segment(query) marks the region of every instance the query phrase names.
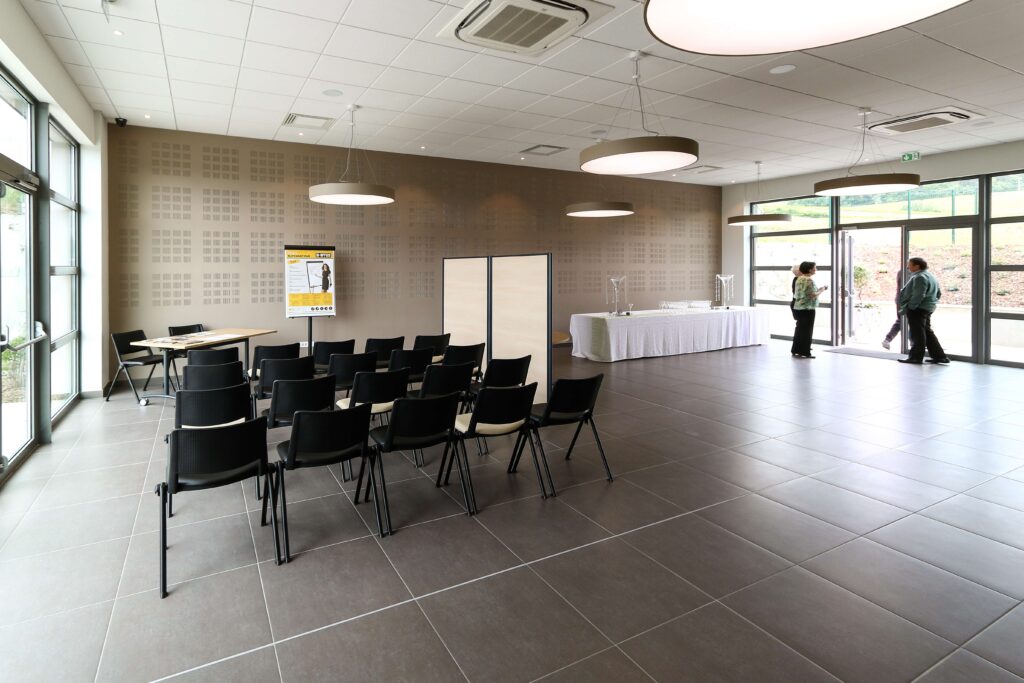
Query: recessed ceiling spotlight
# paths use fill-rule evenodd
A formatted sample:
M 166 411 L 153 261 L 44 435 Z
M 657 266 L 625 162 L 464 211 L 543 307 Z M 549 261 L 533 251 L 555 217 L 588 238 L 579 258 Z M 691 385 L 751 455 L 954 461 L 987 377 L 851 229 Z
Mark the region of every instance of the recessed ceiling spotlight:
M 520 157 L 520 160 L 525 160 L 525 157 Z
M 672 172 L 671 177 L 677 177 L 677 174 Z
M 729 182 L 734 184 L 736 181 L 734 180 L 732 180 Z
M 119 37 L 124 35 L 124 32 L 118 29 L 114 29 L 112 34 Z
M 327 89 L 322 92 L 323 95 L 331 97 L 338 97 L 343 95 L 343 91 L 336 89 Z
M 420 148 L 421 150 L 425 150 L 426 148 L 425 146 L 421 145 Z
M 147 113 L 148 114 L 144 114 L 144 118 L 146 119 L 150 119 L 151 117 L 151 115 Z
M 792 64 L 784 64 L 771 68 L 768 73 L 775 75 L 779 75 L 787 73 L 794 71 L 797 67 Z
M 300 136 L 304 136 L 304 133 L 300 131 L 299 133 L 298 131 L 298 135 Z

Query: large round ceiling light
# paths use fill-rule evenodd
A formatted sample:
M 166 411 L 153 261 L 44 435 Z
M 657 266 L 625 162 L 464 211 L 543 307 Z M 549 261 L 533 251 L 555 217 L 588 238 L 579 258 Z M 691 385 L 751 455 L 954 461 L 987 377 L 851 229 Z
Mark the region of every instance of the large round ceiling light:
M 697 142 L 688 138 L 656 135 L 647 137 L 636 137 L 602 142 L 582 150 L 580 154 L 580 167 L 582 171 L 598 174 L 613 175 L 641 175 L 661 172 L 681 168 L 695 163 L 699 157 L 699 146 Z
M 749 214 L 729 217 L 727 223 L 730 226 L 757 225 L 776 225 L 782 223 L 790 222 L 793 217 L 789 214 Z
M 771 54 L 804 50 L 848 41 L 900 27 L 964 4 L 968 0 L 860 0 L 856 2 L 822 2 L 818 0 L 778 0 L 771 2 L 759 0 L 646 0 L 645 20 L 650 33 L 658 40 L 670 46 L 693 53 L 728 56 Z
M 820 196 L 847 196 L 877 194 L 910 190 L 920 186 L 920 178 L 919 174 L 901 173 L 884 173 L 856 176 L 854 175 L 817 182 L 814 186 L 814 194 Z
M 596 201 L 598 202 L 586 202 L 570 204 L 566 208 L 566 215 L 571 217 L 590 218 L 618 217 L 632 215 L 635 213 L 633 205 L 628 202 Z
M 392 188 L 382 185 L 353 182 L 339 182 L 314 185 L 309 187 L 309 200 L 324 204 L 347 205 L 380 205 L 393 203 L 395 199 L 395 194 Z

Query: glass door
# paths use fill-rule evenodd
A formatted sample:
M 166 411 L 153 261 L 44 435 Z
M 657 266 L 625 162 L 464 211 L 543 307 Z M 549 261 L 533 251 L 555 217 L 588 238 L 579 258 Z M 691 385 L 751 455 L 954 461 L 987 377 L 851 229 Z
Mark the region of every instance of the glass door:
M 2 374 L 0 378 L 0 396 L 2 408 L 0 412 L 0 429 L 3 459 L 12 460 L 32 439 L 32 355 L 34 331 L 31 302 L 31 199 L 29 194 L 0 182 L 0 332 L 3 336 L 2 344 Z
M 908 257 L 923 257 L 927 262 L 930 270 L 937 278 L 942 291 L 941 299 L 931 321 L 933 330 L 948 354 L 968 360 L 974 360 L 974 272 L 972 256 L 974 249 L 974 228 L 957 223 L 950 223 L 946 225 L 911 228 L 908 232 Z
M 839 277 L 840 312 L 839 317 L 840 345 L 878 349 L 897 320 L 896 304 L 904 262 L 902 251 L 903 225 L 840 231 L 840 246 L 841 266 Z M 893 350 L 900 351 L 899 342 L 893 342 Z

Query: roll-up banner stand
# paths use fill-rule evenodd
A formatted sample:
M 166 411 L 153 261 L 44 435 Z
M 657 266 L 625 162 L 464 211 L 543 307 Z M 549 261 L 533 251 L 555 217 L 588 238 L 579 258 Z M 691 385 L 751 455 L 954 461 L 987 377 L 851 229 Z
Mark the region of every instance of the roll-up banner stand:
M 285 302 L 287 319 L 306 317 L 308 322 L 307 328 L 308 354 L 313 355 L 313 317 L 336 316 L 334 277 L 335 246 L 316 246 L 284 245 L 285 265 Z

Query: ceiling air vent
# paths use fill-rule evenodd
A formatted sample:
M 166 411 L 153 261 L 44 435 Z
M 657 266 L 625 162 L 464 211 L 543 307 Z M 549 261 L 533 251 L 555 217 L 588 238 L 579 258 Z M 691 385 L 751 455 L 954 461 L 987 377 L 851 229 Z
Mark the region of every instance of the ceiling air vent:
M 952 107 L 948 107 L 938 111 L 924 112 L 900 117 L 886 121 L 874 123 L 868 126 L 868 130 L 893 135 L 907 134 L 980 119 L 985 117 L 976 113 Z
M 438 37 L 496 50 L 529 55 L 539 54 L 570 36 L 587 23 L 608 12 L 612 7 L 596 0 L 472 0 L 447 26 L 438 33 Z
M 541 156 L 550 156 L 566 150 L 569 148 L 565 147 L 543 144 L 539 144 L 520 151 L 521 154 L 527 154 Z
M 297 128 L 319 130 L 326 130 L 335 122 L 334 118 L 293 113 L 289 113 L 282 122 L 282 125 Z

